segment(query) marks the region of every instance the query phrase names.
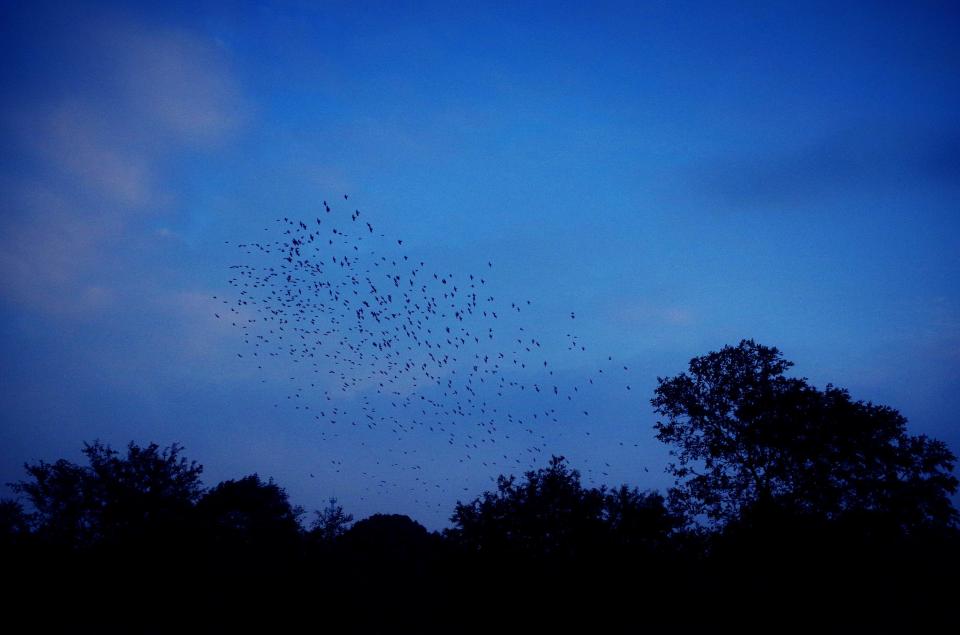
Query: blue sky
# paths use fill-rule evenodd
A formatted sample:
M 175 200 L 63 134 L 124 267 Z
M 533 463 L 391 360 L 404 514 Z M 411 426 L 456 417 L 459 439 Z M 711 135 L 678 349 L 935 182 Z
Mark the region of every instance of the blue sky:
M 301 505 L 318 508 L 330 494 L 359 516 L 376 511 L 406 513 L 432 527 L 441 526 L 455 499 L 478 494 L 499 470 L 443 455 L 425 431 L 403 440 L 434 463 L 418 473 L 378 434 L 329 436 L 322 424 L 274 404 L 284 393 L 242 358 L 239 331 L 215 317 L 214 295 L 230 297 L 230 265 L 245 262 L 234 245 L 272 235 L 277 217 L 309 217 L 344 193 L 387 236 L 402 238 L 410 256 L 436 269 L 465 274 L 495 263 L 488 282 L 499 297 L 532 300 L 527 327 L 554 343 L 563 340 L 572 310 L 588 353 L 574 359 L 551 353 L 571 383 L 584 378 L 608 352 L 628 361 L 632 391 L 597 392 L 590 439 L 549 432 L 551 446 L 596 481 L 662 488 L 664 452 L 654 438 L 649 400 L 657 377 L 682 371 L 690 358 L 749 337 L 780 348 L 813 383 L 846 386 L 855 397 L 894 406 L 910 419 L 912 431 L 941 438 L 960 452 L 960 266 L 960 56 L 960 13 L 949 3 L 531 3 L 473 6 L 444 3 L 6 3 L 2 6 L 0 90 L 0 478 L 15 480 L 25 460 L 78 458 L 82 441 L 185 443 L 188 455 L 205 463 L 208 483 L 253 472 L 275 477 Z M 529 408 L 519 396 L 504 411 Z

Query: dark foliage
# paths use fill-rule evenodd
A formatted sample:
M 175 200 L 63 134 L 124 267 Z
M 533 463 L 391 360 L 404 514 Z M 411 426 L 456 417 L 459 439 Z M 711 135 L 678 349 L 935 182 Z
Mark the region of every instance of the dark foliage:
M 406 516 L 377 514 L 357 522 L 332 498 L 307 531 L 299 525 L 303 513 L 280 486 L 255 474 L 204 489 L 199 479 L 203 467 L 180 456 L 183 448 L 129 445 L 124 454 L 98 443 L 84 446 L 87 466 L 64 460 L 26 465 L 27 478 L 11 485 L 23 500 L 0 500 L 0 543 L 9 605 L 30 616 L 34 627 L 43 632 L 288 632 L 296 630 L 351 632 L 567 632 L 587 618 L 593 631 L 731 625 L 741 632 L 790 623 L 834 630 L 844 624 L 917 627 L 949 616 L 960 558 L 960 539 L 949 495 L 956 491 L 952 455 L 941 442 L 907 434 L 905 419 L 893 409 L 852 400 L 844 390 L 829 386 L 822 391 L 783 375 L 790 365 L 777 350 L 746 341 L 691 361 L 690 372 L 659 381 L 653 403 L 662 420 L 656 426 L 659 439 L 675 446 L 678 462 L 669 468 L 678 480 L 669 498 L 625 485 L 615 488 L 586 486 L 562 456 L 520 477 L 500 475 L 496 488 L 454 508 L 451 528 L 438 535 Z
M 670 499 L 692 518 L 702 514 L 720 523 L 753 522 L 771 510 L 825 520 L 834 520 L 908 532 L 953 525 L 957 517 L 949 497 L 957 490 L 957 479 L 951 474 L 955 458 L 943 442 L 906 433 L 906 419 L 892 408 L 852 400 L 845 390 L 828 385 L 822 392 L 801 379 L 785 377 L 784 372 L 793 365 L 776 349 L 745 340 L 736 346 L 690 360 L 689 371 L 672 378 L 660 378 L 652 404 L 663 420 L 656 424 L 658 440 L 674 446 L 678 461 L 669 468 L 678 481 Z
M 3 499 L 0 503 L 0 548 L 7 549 L 21 545 L 30 539 L 30 519 L 19 502 L 13 500 Z
M 43 462 L 25 466 L 29 479 L 11 485 L 14 491 L 24 495 L 34 509 L 33 518 L 40 538 L 61 546 L 79 548 L 102 544 L 163 538 L 182 529 L 194 504 L 203 492 L 200 477 L 202 467 L 179 456 L 182 448 L 176 444 L 164 449 L 153 443 L 144 448 L 130 442 L 125 456 L 98 442 L 84 445 L 83 451 L 89 465 L 81 466 L 62 459 L 50 464 Z
M 663 498 L 657 494 L 645 494 L 625 486 L 612 490 L 583 487 L 578 470 L 571 470 L 563 457 L 553 456 L 547 468 L 527 472 L 522 483 L 513 477 L 499 476 L 496 492 L 488 492 L 469 503 L 458 503 L 451 519 L 455 527 L 447 532 L 448 538 L 472 552 L 543 560 L 597 557 L 613 549 L 621 554 L 628 549 L 654 550 L 666 546 L 670 534 L 678 525 L 677 521 L 665 508 Z
M 332 544 L 349 529 L 353 521 L 353 515 L 345 512 L 335 497 L 331 497 L 324 509 L 315 511 L 316 516 L 310 532 L 310 537 L 321 543 Z
M 420 524 L 405 515 L 389 514 L 375 514 L 356 523 L 344 534 L 343 542 L 349 550 L 364 554 L 370 554 L 395 560 L 406 559 L 420 551 L 425 551 L 431 540 L 431 534 Z
M 285 491 L 271 480 L 263 482 L 256 473 L 238 480 L 229 480 L 222 482 L 204 494 L 196 506 L 196 516 L 205 531 L 208 538 L 217 547 L 231 549 L 269 549 L 297 542 L 301 530 L 298 520 L 303 513 L 301 508 L 292 506 Z

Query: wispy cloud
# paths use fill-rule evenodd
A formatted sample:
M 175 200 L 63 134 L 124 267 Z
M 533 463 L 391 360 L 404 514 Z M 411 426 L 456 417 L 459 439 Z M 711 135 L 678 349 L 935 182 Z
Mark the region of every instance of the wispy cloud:
M 243 119 L 243 101 L 224 51 L 212 42 L 182 31 L 154 31 L 137 26 L 108 22 L 100 26 L 105 54 L 117 56 L 118 88 L 131 107 L 141 113 L 145 120 L 183 143 L 207 143 L 219 141 L 239 126 Z
M 52 313 L 68 313 L 87 312 L 104 307 L 109 301 L 110 293 L 106 285 L 95 280 L 96 262 L 99 258 L 98 248 L 116 238 L 102 214 L 86 209 L 81 210 L 61 192 L 42 183 L 11 183 L 2 181 L 4 203 L 16 213 L 0 220 L 0 288 L 8 299 Z
M 696 188 L 721 207 L 741 210 L 762 209 L 791 209 L 797 206 L 853 193 L 933 186 L 955 188 L 960 180 L 960 129 L 918 130 L 905 127 L 873 127 L 845 131 L 823 136 L 813 142 L 771 153 L 766 149 L 763 156 L 735 155 L 715 159 L 694 169 L 690 179 Z
M 20 134 L 23 146 L 39 159 L 51 182 L 64 181 L 82 193 L 120 206 L 128 211 L 141 208 L 151 200 L 153 174 L 150 154 L 132 147 L 123 141 L 125 135 L 104 114 L 78 101 L 67 101 L 46 109 L 42 108 L 24 117 L 15 128 Z
M 55 49 L 61 58 L 32 70 L 48 87 L 42 91 L 8 87 L 0 101 L 0 137 L 10 157 L 0 170 L 0 201 L 4 209 L 0 239 L 0 293 L 8 299 L 46 311 L 85 311 L 103 307 L 113 293 L 111 289 L 122 272 L 109 268 L 106 255 L 139 232 L 148 232 L 146 220 L 159 218 L 176 208 L 177 192 L 165 179 L 167 163 L 186 153 L 200 151 L 228 140 L 244 119 L 244 102 L 226 53 L 214 41 L 193 33 L 147 26 L 99 14 L 71 26 L 69 44 Z M 74 68 L 79 76 L 64 80 L 64 68 Z M 72 67 L 71 56 L 86 60 Z

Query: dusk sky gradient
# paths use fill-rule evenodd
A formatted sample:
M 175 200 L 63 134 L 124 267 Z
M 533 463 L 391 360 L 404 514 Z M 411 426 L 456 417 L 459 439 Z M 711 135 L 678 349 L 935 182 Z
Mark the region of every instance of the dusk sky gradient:
M 430 459 L 414 474 L 398 455 L 388 436 L 353 432 L 330 439 L 322 423 L 280 404 L 287 389 L 241 358 L 241 334 L 215 315 L 218 297 L 231 297 L 229 265 L 246 262 L 234 244 L 279 237 L 277 217 L 313 218 L 325 201 L 349 201 L 387 236 L 401 238 L 409 256 L 438 271 L 487 273 L 492 294 L 532 301 L 524 323 L 546 341 L 560 342 L 576 313 L 576 329 L 589 350 L 576 358 L 555 353 L 556 366 L 572 383 L 582 380 L 610 353 L 629 366 L 630 392 L 614 386 L 594 395 L 589 435 L 551 434 L 550 451 L 566 455 L 590 482 L 664 489 L 666 453 L 654 437 L 650 400 L 658 376 L 675 375 L 693 358 L 748 337 L 780 349 L 813 384 L 846 386 L 854 397 L 896 407 L 910 420 L 910 431 L 939 438 L 960 453 L 960 9 L 951 2 L 696 3 L 245 3 L 7 2 L 0 11 L 0 483 L 21 479 L 23 461 L 79 459 L 82 441 L 183 443 L 188 457 L 204 463 L 206 484 L 255 472 L 284 486 L 294 502 L 313 510 L 332 495 L 359 518 L 375 512 L 408 514 L 432 529 L 444 526 L 456 500 L 475 497 L 507 466 L 488 467 L 435 454 L 426 432 L 405 440 Z

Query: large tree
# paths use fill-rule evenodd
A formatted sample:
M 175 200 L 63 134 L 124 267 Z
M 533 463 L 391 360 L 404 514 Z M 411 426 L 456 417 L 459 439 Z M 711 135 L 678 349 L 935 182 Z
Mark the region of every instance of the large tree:
M 949 499 L 959 483 L 952 473 L 955 457 L 942 441 L 907 434 L 905 418 L 893 408 L 853 400 L 846 390 L 829 385 L 821 391 L 803 379 L 784 376 L 792 364 L 776 349 L 748 340 L 691 360 L 688 371 L 671 378 L 660 378 L 651 403 L 661 419 L 656 426 L 658 440 L 671 445 L 677 461 L 668 466 L 676 480 L 670 498 L 692 518 L 705 517 L 721 523 L 737 520 L 757 509 L 777 509 L 828 520 L 870 517 L 871 524 L 881 522 L 905 531 L 923 527 L 952 525 L 958 516 Z
M 200 476 L 203 467 L 181 456 L 182 447 L 176 444 L 164 449 L 153 443 L 143 448 L 131 442 L 124 455 L 99 441 L 83 446 L 88 465 L 79 465 L 61 458 L 53 464 L 42 462 L 24 465 L 29 478 L 12 484 L 14 491 L 25 496 L 33 509 L 31 517 L 41 539 L 65 546 L 81 547 L 120 541 L 145 540 L 149 536 L 165 535 L 173 528 L 182 528 L 202 491 Z
M 218 546 L 228 548 L 276 549 L 292 546 L 299 540 L 301 528 L 298 520 L 304 511 L 299 507 L 291 505 L 286 491 L 270 479 L 263 481 L 256 473 L 237 480 L 227 480 L 206 492 L 196 505 L 196 513 L 208 535 Z

